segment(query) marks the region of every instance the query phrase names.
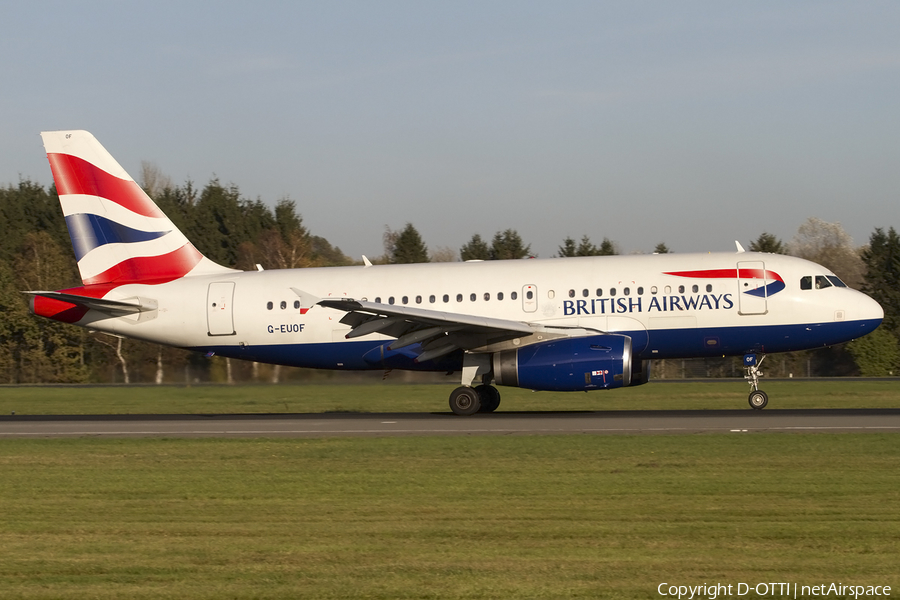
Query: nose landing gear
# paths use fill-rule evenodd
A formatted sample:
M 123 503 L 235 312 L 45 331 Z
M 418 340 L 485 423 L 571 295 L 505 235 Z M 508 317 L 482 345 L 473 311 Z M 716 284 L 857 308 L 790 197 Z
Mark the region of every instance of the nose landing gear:
M 748 354 L 744 356 L 744 366 L 747 372 L 745 376 L 751 388 L 748 400 L 750 407 L 755 410 L 761 410 L 767 405 L 768 397 L 764 391 L 759 390 L 759 378 L 764 374 L 759 371 L 759 367 L 765 358 L 764 354 L 757 360 L 756 354 Z

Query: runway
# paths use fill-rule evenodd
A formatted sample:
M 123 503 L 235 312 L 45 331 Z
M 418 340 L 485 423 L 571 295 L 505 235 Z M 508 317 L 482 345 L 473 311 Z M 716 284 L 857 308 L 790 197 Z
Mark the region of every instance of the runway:
M 767 432 L 873 433 L 900 432 L 900 409 L 817 409 L 813 410 L 763 410 L 606 411 L 546 412 L 506 412 L 460 417 L 447 413 L 340 413 L 241 415 L 103 415 L 47 416 L 12 415 L 0 417 L 0 439 L 88 437 L 155 437 L 178 438 L 205 437 L 275 437 L 308 438 L 370 436 L 548 435 L 572 434 L 593 435 L 636 434 L 706 434 L 711 433 L 744 434 Z

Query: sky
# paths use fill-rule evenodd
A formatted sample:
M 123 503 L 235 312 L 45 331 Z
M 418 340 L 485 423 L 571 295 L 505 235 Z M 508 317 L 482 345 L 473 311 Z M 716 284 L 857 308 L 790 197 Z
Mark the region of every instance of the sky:
M 552 257 L 566 238 L 612 239 L 623 253 L 650 252 L 662 241 L 674 252 L 729 251 L 767 231 L 788 242 L 809 216 L 840 224 L 862 246 L 876 227 L 900 227 L 900 2 L 535 2 L 503 1 L 129 2 L 117 1 L 5 2 L 0 11 L 0 185 L 17 185 L 23 178 L 49 186 L 52 180 L 38 132 L 59 129 L 88 129 L 138 181 L 142 160 L 151 162 L 176 183 L 204 184 L 214 177 L 238 187 L 244 197 L 273 205 L 284 197 L 294 201 L 307 227 L 353 257 L 382 255 L 383 232 L 413 223 L 430 249 L 458 249 L 476 233 L 489 240 L 497 231 L 515 228 L 537 256 Z

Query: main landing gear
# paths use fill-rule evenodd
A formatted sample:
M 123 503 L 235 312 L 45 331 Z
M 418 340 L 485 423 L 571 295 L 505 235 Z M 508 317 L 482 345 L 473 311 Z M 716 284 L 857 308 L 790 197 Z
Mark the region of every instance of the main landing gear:
M 486 413 L 493 412 L 498 408 L 501 400 L 499 391 L 493 386 L 487 384 L 483 384 L 476 387 L 466 386 L 462 386 L 455 389 L 451 394 L 449 400 L 449 404 L 452 411 L 457 415 L 466 416 L 474 414 L 478 412 Z
M 764 374 L 759 371 L 759 367 L 765 358 L 764 354 L 757 360 L 756 354 L 748 354 L 744 356 L 744 366 L 747 372 L 745 376 L 751 388 L 748 400 L 750 407 L 755 410 L 761 410 L 767 405 L 768 397 L 764 391 L 759 390 L 759 377 Z

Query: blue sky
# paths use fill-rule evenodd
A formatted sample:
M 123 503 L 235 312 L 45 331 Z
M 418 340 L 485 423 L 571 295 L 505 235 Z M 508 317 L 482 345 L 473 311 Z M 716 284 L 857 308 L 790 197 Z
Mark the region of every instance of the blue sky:
M 487 238 L 500 229 L 515 228 L 539 256 L 551 257 L 566 236 L 613 239 L 624 252 L 650 251 L 661 241 L 677 252 L 731 250 L 735 239 L 746 244 L 766 230 L 788 241 L 808 216 L 842 224 L 858 245 L 865 243 L 875 227 L 900 226 L 900 3 L 892 2 L 451 2 L 80 2 L 37 2 L 6 4 L 0 11 L 0 82 L 0 185 L 15 184 L 23 177 L 48 185 L 51 179 L 38 132 L 55 129 L 89 129 L 135 178 L 142 160 L 152 161 L 176 182 L 206 183 L 212 177 L 237 185 L 246 197 L 273 203 L 285 196 L 295 201 L 308 227 L 352 255 L 381 255 L 384 226 L 398 229 L 412 221 L 430 247 L 460 248 L 476 232 Z

